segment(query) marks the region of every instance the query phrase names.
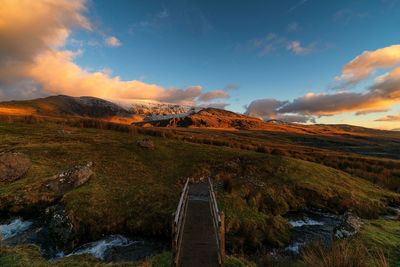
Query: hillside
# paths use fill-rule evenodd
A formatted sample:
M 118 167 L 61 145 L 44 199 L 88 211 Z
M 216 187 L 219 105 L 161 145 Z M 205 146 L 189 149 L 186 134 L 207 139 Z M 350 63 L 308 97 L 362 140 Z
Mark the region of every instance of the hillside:
M 175 127 L 198 128 L 230 129 L 259 129 L 265 126 L 264 122 L 256 118 L 246 116 L 229 111 L 219 109 L 211 108 L 207 108 L 201 110 L 196 113 L 187 115 L 187 116 L 175 118 L 171 118 L 160 120 L 142 122 L 135 124 L 138 125 L 146 126 L 165 127 Z
M 123 233 L 129 236 L 140 236 L 158 238 L 169 238 L 170 217 L 177 204 L 182 184 L 187 177 L 197 178 L 211 173 L 216 182 L 231 185 L 222 187 L 219 197 L 219 202 L 227 217 L 228 248 L 237 251 L 261 246 L 282 246 L 290 242 L 291 227 L 283 216 L 288 213 L 315 208 L 338 214 L 350 209 L 362 216 L 374 217 L 386 212 L 388 203 L 399 203 L 398 194 L 381 189 L 369 182 L 340 171 L 317 164 L 282 156 L 266 154 L 231 148 L 189 143 L 167 138 L 143 136 L 134 132 L 128 133 L 96 129 L 85 129 L 58 125 L 50 123 L 28 124 L 16 123 L 0 123 L 0 150 L 25 153 L 32 161 L 32 166 L 25 178 L 12 182 L 0 181 L 0 213 L 18 215 L 27 218 L 36 218 L 42 216 L 43 209 L 61 202 L 77 233 L 73 240 L 74 246 L 100 238 L 106 234 Z M 93 161 L 94 177 L 85 185 L 62 194 L 52 192 L 46 187 L 52 176 L 77 165 L 83 165 Z M 154 142 L 155 150 L 148 150 L 137 145 L 144 137 Z
M 0 115 L 21 116 L 59 117 L 87 117 L 127 124 L 138 121 L 150 121 L 160 119 L 170 118 L 178 116 L 185 116 L 194 112 L 194 108 L 190 107 L 173 104 L 155 102 L 141 101 L 138 100 L 130 103 L 123 103 L 119 104 L 99 98 L 86 96 L 78 97 L 74 97 L 62 95 L 48 97 L 30 100 L 0 102 Z

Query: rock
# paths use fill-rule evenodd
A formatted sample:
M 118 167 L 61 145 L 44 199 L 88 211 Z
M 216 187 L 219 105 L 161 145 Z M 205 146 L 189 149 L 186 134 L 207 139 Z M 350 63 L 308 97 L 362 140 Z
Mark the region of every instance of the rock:
M 31 162 L 28 156 L 21 153 L 0 153 L 0 181 L 6 181 L 11 182 L 19 179 L 23 177 L 27 173 L 31 166 Z
M 78 238 L 77 232 L 74 227 L 70 219 L 66 213 L 63 205 L 58 204 L 53 206 L 49 207 L 45 210 L 45 222 L 47 234 L 50 239 L 55 241 L 59 247 L 67 250 L 71 250 L 74 246 Z
M 334 236 L 339 239 L 348 237 L 352 236 L 360 231 L 361 227 L 363 224 L 362 220 L 359 217 L 348 212 L 344 214 L 341 222 L 334 230 Z
M 138 141 L 137 140 L 137 145 L 140 147 L 147 149 L 153 150 L 155 148 L 154 144 L 150 139 L 146 138 Z
M 54 181 L 52 181 L 46 185 L 47 188 L 57 193 L 63 194 L 73 189 L 82 185 L 88 181 L 95 173 L 91 170 L 92 162 L 90 162 L 86 165 L 82 166 L 76 166 L 67 171 L 64 172 L 51 178 Z

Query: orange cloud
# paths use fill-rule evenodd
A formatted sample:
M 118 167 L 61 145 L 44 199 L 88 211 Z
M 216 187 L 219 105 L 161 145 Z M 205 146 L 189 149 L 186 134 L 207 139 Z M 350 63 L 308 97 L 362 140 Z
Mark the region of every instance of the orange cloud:
M 400 63 L 400 45 L 394 45 L 387 47 L 375 50 L 376 51 L 366 51 L 361 54 L 345 65 L 342 70 L 342 74 L 335 79 L 343 82 L 344 81 L 350 84 L 353 84 L 358 82 L 369 77 L 376 69 L 381 68 L 387 68 L 392 67 Z
M 374 120 L 376 121 L 400 121 L 400 115 L 388 115 L 387 116 Z
M 369 51 L 363 53 L 344 66 L 342 75 L 338 79 L 346 80 L 349 83 L 355 83 L 370 76 L 378 68 L 393 68 L 387 73 L 375 78 L 374 83 L 363 92 L 354 92 L 344 91 L 331 94 L 321 93 L 309 93 L 290 101 L 280 101 L 272 99 L 261 99 L 252 101 L 247 108 L 247 114 L 264 118 L 273 118 L 296 115 L 301 115 L 306 117 L 295 118 L 299 121 L 309 120 L 311 116 L 330 116 L 345 112 L 351 112 L 360 115 L 370 113 L 387 111 L 392 106 L 400 102 L 400 67 L 395 66 L 400 63 L 400 45 L 394 45 L 371 52 Z M 389 116 L 379 120 L 382 121 L 393 120 L 394 116 Z
M 198 97 L 202 97 L 202 87 L 194 86 L 183 89 L 171 88 L 167 89 L 158 85 L 145 83 L 137 80 L 122 81 L 119 76 L 111 76 L 110 71 L 97 71 L 93 72 L 83 69 L 74 62 L 75 57 L 80 55 L 83 51 L 71 51 L 62 49 L 73 28 L 81 28 L 91 31 L 92 27 L 91 23 L 84 15 L 86 4 L 86 0 L 45 0 L 41 1 L 21 0 L 2 0 L 0 11 L 0 95 L 11 98 L 48 94 L 65 94 L 73 96 L 89 95 L 114 100 L 147 99 L 172 102 L 190 105 L 194 105 Z M 112 36 L 106 39 L 107 44 L 114 47 L 122 44 L 117 38 Z M 20 83 L 26 79 L 36 81 L 38 89 L 32 89 L 32 82 Z M 29 88 L 16 85 L 27 84 Z

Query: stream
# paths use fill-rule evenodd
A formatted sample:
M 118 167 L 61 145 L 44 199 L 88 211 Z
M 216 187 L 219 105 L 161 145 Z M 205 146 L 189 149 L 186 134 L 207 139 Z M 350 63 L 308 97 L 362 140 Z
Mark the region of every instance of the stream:
M 24 220 L 18 217 L 5 220 L 0 220 L 0 239 L 2 239 L 2 244 L 8 246 L 14 246 L 22 244 L 34 244 L 40 247 L 43 257 L 51 261 L 74 255 L 90 254 L 100 260 L 107 262 L 130 261 L 139 261 L 161 252 L 167 248 L 165 242 L 160 242 L 141 239 L 132 239 L 122 235 L 109 235 L 99 240 L 87 243 L 77 247 L 70 254 L 63 251 L 58 248 L 56 243 L 49 235 L 45 226 L 41 225 L 38 219 Z
M 50 237 L 46 228 L 39 219 L 22 220 L 24 219 L 17 217 L 4 220 L 0 220 L 0 240 L 2 237 L 2 244 L 8 246 L 15 246 L 21 244 L 35 244 L 39 246 L 44 257 L 51 261 L 66 257 L 73 255 L 90 254 L 99 259 L 106 262 L 131 261 L 139 261 L 161 252 L 169 247 L 163 242 L 159 242 L 141 239 L 132 239 L 122 235 L 109 235 L 99 240 L 84 244 L 76 248 L 70 253 L 60 250 L 57 246 L 56 242 Z M 326 245 L 330 245 L 332 242 L 335 228 L 341 223 L 341 216 L 316 211 L 311 212 L 301 212 L 289 213 L 284 216 L 292 227 L 292 240 L 291 244 L 284 248 L 274 249 L 273 254 L 298 255 L 303 247 L 312 242 L 319 241 Z M 380 217 L 387 220 L 393 220 L 400 216 L 400 207 L 389 207 L 392 213 Z
M 285 215 L 289 223 L 292 227 L 292 243 L 284 249 L 284 252 L 291 254 L 298 254 L 304 246 L 312 242 L 316 241 L 320 241 L 327 245 L 331 244 L 333 240 L 333 233 L 335 228 L 340 224 L 341 220 L 340 216 L 335 215 L 326 213 L 315 212 L 311 213 L 302 213 L 297 212 Z

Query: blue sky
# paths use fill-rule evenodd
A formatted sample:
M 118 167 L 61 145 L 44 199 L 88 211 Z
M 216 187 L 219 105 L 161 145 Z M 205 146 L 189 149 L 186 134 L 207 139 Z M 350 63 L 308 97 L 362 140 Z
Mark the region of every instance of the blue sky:
M 101 1 L 91 1 L 78 0 L 85 7 L 74 10 L 90 21 L 90 27 L 68 24 L 69 36 L 59 49 L 80 53 L 69 60 L 87 72 L 103 71 L 111 77 L 119 76 L 122 81 L 138 80 L 146 84 L 154 84 L 163 88 L 177 90 L 200 85 L 202 92 L 224 90 L 230 98 L 215 98 L 213 102 L 230 104 L 225 108 L 239 112 L 250 112 L 245 108 L 257 99 L 273 99 L 284 102 L 303 97 L 308 93 L 337 94 L 335 77 L 340 76 L 345 65 L 365 51 L 373 51 L 398 44 L 400 40 L 400 0 L 372 0 L 332 1 L 304 0 L 262 1 L 187 1 L 183 0 L 161 1 L 135 1 L 131 0 Z M 399 121 L 374 121 L 384 116 L 400 114 L 399 99 L 386 105 L 384 112 L 353 115 L 359 110 L 341 111 L 327 114 L 321 111 L 311 114 L 307 111 L 307 116 L 314 115 L 313 121 L 335 123 L 350 123 L 381 128 L 400 127 Z M 364 94 L 378 74 L 384 74 L 387 68 L 374 68 L 374 75 L 359 81 L 350 87 L 340 89 Z M 118 43 L 112 45 L 105 44 L 105 40 L 113 36 Z M 265 111 L 260 117 L 275 117 Z M 303 111 L 296 110 L 292 113 L 304 115 Z

